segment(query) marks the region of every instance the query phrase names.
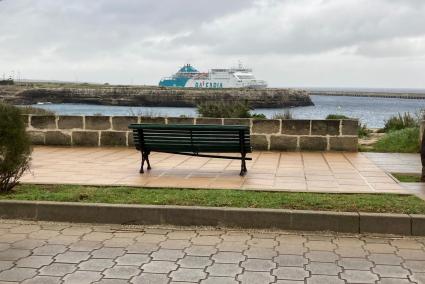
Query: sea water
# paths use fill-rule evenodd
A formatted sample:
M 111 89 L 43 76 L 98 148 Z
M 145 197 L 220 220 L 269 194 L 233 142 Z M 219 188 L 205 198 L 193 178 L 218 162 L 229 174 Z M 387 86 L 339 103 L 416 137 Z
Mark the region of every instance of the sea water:
M 323 119 L 329 114 L 341 114 L 350 117 L 357 118 L 371 128 L 378 128 L 382 127 L 388 118 L 399 113 L 409 112 L 413 114 L 419 114 L 422 109 L 425 109 L 425 100 L 417 99 L 407 99 L 389 98 L 367 97 L 331 96 L 311 96 L 315 106 L 289 108 L 289 109 L 295 119 Z M 183 115 L 188 116 L 197 116 L 196 108 L 178 107 L 146 107 L 114 106 L 79 104 L 39 104 L 33 106 L 51 110 L 60 115 L 146 115 L 174 117 Z M 267 109 L 255 109 L 251 112 L 264 114 L 270 119 L 273 115 L 285 112 L 288 108 L 269 108 Z

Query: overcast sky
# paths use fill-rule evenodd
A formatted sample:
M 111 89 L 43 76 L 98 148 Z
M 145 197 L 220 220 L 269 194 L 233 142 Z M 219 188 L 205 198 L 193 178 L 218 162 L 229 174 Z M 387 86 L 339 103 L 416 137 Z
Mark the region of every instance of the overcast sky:
M 247 67 L 252 67 L 257 78 L 266 80 L 273 87 L 299 86 L 304 87 L 352 87 L 425 88 L 425 0 L 175 0 L 15 0 L 0 0 L 0 74 L 14 71 L 25 78 L 133 84 L 158 84 L 159 78 L 175 73 L 182 64 L 190 63 L 202 72 L 212 68 L 236 66 L 240 59 Z

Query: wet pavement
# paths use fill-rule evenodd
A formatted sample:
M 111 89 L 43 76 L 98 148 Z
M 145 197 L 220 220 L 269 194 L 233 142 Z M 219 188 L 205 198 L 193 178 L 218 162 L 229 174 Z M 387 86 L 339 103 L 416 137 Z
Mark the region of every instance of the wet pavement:
M 191 228 L 102 225 L 18 221 L 14 220 L 0 220 L 0 283 L 118 283 L 215 283 L 219 284 L 236 283 L 278 283 L 282 284 L 311 283 L 331 284 L 336 283 L 425 283 L 425 238 L 292 232 L 282 231 L 241 230 L 208 228 Z

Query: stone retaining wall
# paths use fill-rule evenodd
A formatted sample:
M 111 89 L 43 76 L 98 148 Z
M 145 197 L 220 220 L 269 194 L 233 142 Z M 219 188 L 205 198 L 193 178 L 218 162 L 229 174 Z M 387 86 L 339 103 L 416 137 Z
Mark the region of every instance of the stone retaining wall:
M 298 151 L 357 151 L 358 137 L 357 139 L 358 120 L 288 120 L 272 119 L 268 120 L 246 119 L 206 118 L 160 117 L 122 116 L 55 116 L 27 115 L 25 119 L 27 126 L 27 130 L 31 137 L 33 144 L 38 145 L 83 146 L 133 146 L 132 134 L 127 128 L 130 123 L 183 124 L 209 124 L 232 125 L 246 125 L 251 127 L 251 142 L 255 150 Z

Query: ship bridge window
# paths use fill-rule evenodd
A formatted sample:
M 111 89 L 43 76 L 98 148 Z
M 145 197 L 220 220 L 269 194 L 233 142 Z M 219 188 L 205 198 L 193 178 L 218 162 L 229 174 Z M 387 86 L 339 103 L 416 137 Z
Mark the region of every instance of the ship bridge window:
M 251 79 L 255 79 L 255 77 L 251 75 L 237 75 L 238 79 L 246 79 L 244 80 Z

